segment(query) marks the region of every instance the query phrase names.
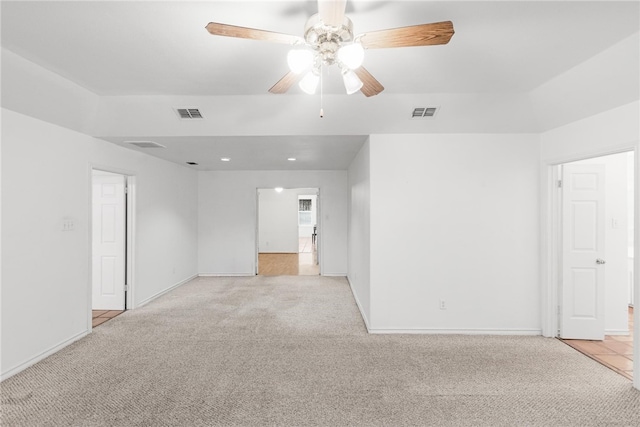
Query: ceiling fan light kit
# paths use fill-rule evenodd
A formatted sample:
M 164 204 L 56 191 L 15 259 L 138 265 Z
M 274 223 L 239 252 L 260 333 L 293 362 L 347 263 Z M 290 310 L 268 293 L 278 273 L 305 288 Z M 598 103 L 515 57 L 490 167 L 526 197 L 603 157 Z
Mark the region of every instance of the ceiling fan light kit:
M 305 93 L 314 94 L 318 84 L 318 77 L 322 74 L 321 67 L 336 64 L 341 70 L 347 94 L 352 94 L 360 90 L 363 84 L 353 70 L 360 67 L 364 59 L 364 49 L 360 43 L 353 43 L 353 25 L 350 19 L 344 16 L 341 26 L 328 25 L 320 18 L 320 14 L 315 14 L 309 18 L 305 26 L 303 48 L 296 46 L 290 50 L 287 57 L 290 70 L 295 74 L 308 71 L 298 85 Z
M 299 87 L 306 93 L 311 95 L 314 94 L 318 86 L 320 79 L 319 71 L 318 73 L 315 69 L 311 69 L 313 70 L 308 71 L 299 83 Z
M 213 35 L 268 41 L 293 45 L 292 50 L 288 52 L 287 61 L 290 71 L 268 90 L 272 93 L 278 94 L 286 93 L 296 82 L 305 93 L 314 94 L 321 79 L 321 67 L 336 65 L 341 71 L 347 95 L 360 91 L 367 97 L 374 96 L 382 92 L 385 88 L 362 66 L 366 49 L 436 45 L 447 44 L 454 33 L 453 24 L 448 21 L 375 31 L 354 36 L 352 20 L 345 16 L 346 0 L 318 0 L 318 13 L 310 17 L 305 24 L 303 37 L 212 22 L 205 27 Z
M 350 95 L 358 91 L 363 87 L 363 83 L 353 70 L 348 69 L 342 71 L 344 86 L 345 84 L 346 94 Z
M 352 70 L 359 68 L 362 64 L 364 60 L 364 49 L 360 43 L 356 42 L 349 45 L 342 46 L 338 51 L 338 58 L 339 62 L 348 68 Z
M 313 66 L 314 62 L 314 57 L 312 52 L 308 50 L 304 49 L 293 49 L 288 52 L 287 58 L 287 62 L 290 69 L 294 74 L 299 74 L 309 69 Z

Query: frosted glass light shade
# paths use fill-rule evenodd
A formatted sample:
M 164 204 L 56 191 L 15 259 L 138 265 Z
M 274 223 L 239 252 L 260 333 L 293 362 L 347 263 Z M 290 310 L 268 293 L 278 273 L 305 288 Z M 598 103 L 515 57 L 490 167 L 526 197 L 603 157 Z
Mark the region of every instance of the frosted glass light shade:
M 340 61 L 348 68 L 353 70 L 358 68 L 362 65 L 364 58 L 364 49 L 360 43 L 355 43 L 348 45 L 344 46 L 339 49 L 337 54 Z
M 313 54 L 311 51 L 302 49 L 293 49 L 288 52 L 287 57 L 288 66 L 293 73 L 298 74 L 310 68 L 313 64 Z
M 347 70 L 347 71 L 343 73 L 343 80 L 346 90 L 347 94 L 352 94 L 358 91 L 363 87 L 363 83 L 355 73 L 351 70 Z
M 314 94 L 317 88 L 319 81 L 319 75 L 315 74 L 312 69 L 306 74 L 300 82 L 299 86 L 305 93 L 310 94 Z

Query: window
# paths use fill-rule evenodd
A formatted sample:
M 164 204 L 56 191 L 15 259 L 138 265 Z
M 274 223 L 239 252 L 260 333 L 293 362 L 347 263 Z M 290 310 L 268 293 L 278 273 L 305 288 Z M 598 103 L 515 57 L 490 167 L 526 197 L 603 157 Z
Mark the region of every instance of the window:
M 312 200 L 310 199 L 299 199 L 299 211 L 309 211 L 310 213 L 312 206 Z
M 311 213 L 312 205 L 312 199 L 299 199 L 299 225 L 304 226 L 309 226 L 313 225 L 312 222 L 312 217 Z

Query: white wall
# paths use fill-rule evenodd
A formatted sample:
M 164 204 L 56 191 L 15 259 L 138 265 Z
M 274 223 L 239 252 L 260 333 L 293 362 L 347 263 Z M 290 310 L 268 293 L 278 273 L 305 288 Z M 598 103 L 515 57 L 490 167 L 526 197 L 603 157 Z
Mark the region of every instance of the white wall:
M 1 51 L 2 81 L 2 107 L 77 131 L 89 134 L 95 122 L 99 101 L 99 96 L 61 76 L 35 64 L 2 47 Z
M 573 164 L 599 164 L 605 166 L 605 261 L 605 334 L 628 334 L 628 231 L 627 168 L 627 152 L 613 155 L 605 156 L 579 161 Z M 633 197 L 630 202 L 633 204 Z M 617 224 L 613 224 L 614 219 Z
M 629 249 L 633 251 L 634 241 L 634 224 L 633 219 L 635 210 L 632 202 L 636 185 L 635 181 L 637 177 L 637 171 L 635 171 L 634 158 L 634 152 L 626 152 L 627 162 L 627 199 L 630 203 L 627 204 L 627 213 L 628 235 L 627 240 Z
M 532 132 L 538 129 L 529 93 L 429 93 L 429 105 L 447 106 L 438 115 L 438 120 L 429 121 L 427 127 L 423 120 L 407 120 L 413 108 L 425 104 L 425 94 L 394 94 L 385 92 L 383 97 L 368 97 L 364 103 L 361 97 L 345 96 L 341 94 L 324 94 L 325 118 L 318 120 L 318 102 L 315 97 L 304 94 L 288 94 L 284 98 L 270 94 L 233 96 L 101 96 L 99 101 L 95 134 L 126 137 L 156 135 L 174 136 L 247 135 L 365 135 L 372 133 L 393 133 L 411 132 L 415 133 L 480 132 Z M 197 126 L 186 126 L 176 119 L 172 106 L 197 105 L 205 117 L 216 119 L 200 121 Z M 265 112 L 253 116 L 250 121 L 237 112 L 244 110 L 247 105 L 251 105 L 253 111 Z
M 259 223 L 258 227 L 259 233 L 259 252 L 264 253 L 298 253 L 299 248 L 298 225 L 298 196 L 297 191 L 293 190 L 285 189 L 281 192 L 277 192 L 273 189 L 258 189 L 259 203 Z
M 349 167 L 348 174 L 349 198 L 349 240 L 348 263 L 348 279 L 351 285 L 354 296 L 368 328 L 370 324 L 370 301 L 371 297 L 370 262 L 370 147 L 368 140 L 363 146 Z
M 552 250 L 553 244 L 550 240 L 552 233 L 551 202 L 549 177 L 548 173 L 554 163 L 559 163 L 607 154 L 623 150 L 636 149 L 636 159 L 635 168 L 638 169 L 637 153 L 640 148 L 640 102 L 636 101 L 619 107 L 554 129 L 541 134 L 541 203 L 540 212 L 543 226 L 541 252 L 543 263 L 541 264 L 543 277 L 542 287 L 543 332 L 545 336 L 555 336 L 557 329 L 556 317 L 553 309 L 557 303 L 557 289 L 553 279 L 553 254 Z M 635 330 L 634 353 L 640 354 L 640 341 Z M 636 241 L 638 237 L 639 218 L 636 216 L 634 225 Z M 634 363 L 634 370 L 640 373 L 640 358 L 635 358 Z M 635 376 L 634 387 L 640 390 L 640 376 Z M 636 185 L 635 192 L 636 203 L 640 198 L 639 190 Z M 640 314 L 637 310 L 634 314 L 636 324 L 640 319 Z M 637 272 L 638 262 L 636 257 L 635 266 Z M 639 297 L 636 293 L 635 298 L 637 303 Z
M 552 220 L 550 215 L 552 203 L 548 182 L 551 165 L 613 153 L 623 150 L 639 149 L 640 141 L 640 102 L 636 101 L 610 110 L 554 129 L 541 134 L 541 162 L 542 166 L 541 187 L 541 219 L 544 226 L 542 248 L 544 260 L 542 265 L 544 278 L 542 289 L 543 297 L 543 328 L 545 335 L 554 336 L 556 332 L 555 315 L 552 309 L 557 303 L 557 291 L 553 282 L 552 249 L 553 245 L 550 239 L 552 235 Z M 637 229 L 637 221 L 633 227 Z
M 537 135 L 372 135 L 370 139 L 371 291 L 370 326 L 373 331 L 425 331 L 503 333 L 540 333 L 538 262 L 538 165 L 539 142 Z M 441 298 L 447 305 L 446 311 L 439 308 Z
M 319 188 L 320 196 L 321 226 L 319 252 L 322 275 L 347 275 L 347 171 L 213 171 L 198 173 L 199 180 L 199 248 L 198 252 L 199 270 L 200 274 L 231 275 L 255 275 L 256 239 L 256 189 L 281 187 L 286 188 Z
M 529 93 L 539 124 L 539 129 L 546 131 L 577 120 L 638 100 L 640 88 L 640 35 L 635 33 L 585 61 L 546 82 Z
M 634 203 L 632 203 L 637 186 L 635 182 L 637 180 L 638 174 L 634 164 L 635 160 L 633 151 L 627 154 L 627 200 L 629 201 L 628 206 L 627 218 L 628 240 L 628 289 L 628 303 L 633 306 L 634 302 L 634 248 L 635 225 L 634 222 L 635 210 Z
M 130 150 L 8 110 L 2 109 L 2 116 L 2 323 L 2 376 L 11 375 L 57 347 L 89 332 L 90 306 L 90 211 L 91 165 L 135 174 L 136 180 L 134 304 L 140 304 L 197 273 L 197 174 L 192 170 Z M 64 217 L 73 218 L 76 230 L 63 232 L 60 223 Z
M 613 151 L 634 147 L 640 138 L 640 101 L 635 101 L 593 116 L 564 125 L 540 134 L 541 142 L 541 158 L 544 163 L 559 163 L 607 154 Z

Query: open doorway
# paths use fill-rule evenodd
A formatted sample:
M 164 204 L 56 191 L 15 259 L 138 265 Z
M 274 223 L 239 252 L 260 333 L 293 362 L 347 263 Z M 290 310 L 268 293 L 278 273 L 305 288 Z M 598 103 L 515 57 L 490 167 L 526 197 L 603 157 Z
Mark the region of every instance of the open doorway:
M 272 276 L 283 275 L 320 275 L 320 262 L 319 251 L 321 239 L 321 229 L 319 221 L 319 204 L 320 200 L 318 188 L 295 188 L 291 189 L 275 188 L 257 189 L 257 263 L 256 274 Z
M 112 319 L 125 311 L 129 307 L 128 300 L 128 260 L 130 241 L 128 237 L 130 213 L 129 209 L 128 184 L 129 180 L 128 176 L 103 170 L 93 169 L 92 174 L 91 222 L 92 226 L 91 265 L 91 321 L 92 329 Z
M 312 194 L 298 195 L 298 230 L 299 242 L 298 257 L 299 275 L 318 275 L 319 271 L 318 256 L 317 258 L 318 230 L 317 211 L 318 201 L 317 192 Z
M 559 300 L 558 335 L 564 342 L 629 379 L 633 379 L 633 345 L 634 325 L 633 321 L 634 275 L 634 199 L 635 183 L 634 152 L 626 152 L 562 164 L 558 166 L 559 219 L 558 252 Z

